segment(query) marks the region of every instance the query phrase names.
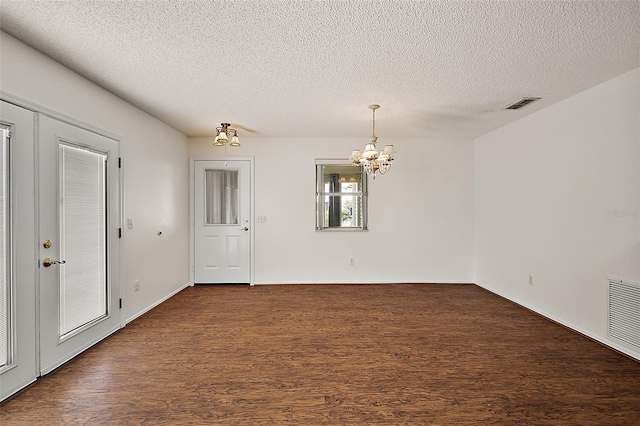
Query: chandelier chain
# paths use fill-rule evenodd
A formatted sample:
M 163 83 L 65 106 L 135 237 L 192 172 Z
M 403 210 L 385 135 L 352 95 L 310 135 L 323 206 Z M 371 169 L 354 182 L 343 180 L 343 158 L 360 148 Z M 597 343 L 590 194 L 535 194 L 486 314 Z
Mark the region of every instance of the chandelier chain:
M 375 109 L 372 109 L 373 116 L 372 133 L 372 138 L 375 138 Z

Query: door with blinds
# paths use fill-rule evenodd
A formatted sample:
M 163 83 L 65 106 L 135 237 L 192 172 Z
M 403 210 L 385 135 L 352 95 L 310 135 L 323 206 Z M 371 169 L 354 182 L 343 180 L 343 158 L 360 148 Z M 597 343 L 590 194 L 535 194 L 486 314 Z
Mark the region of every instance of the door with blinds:
M 251 278 L 251 160 L 195 160 L 193 168 L 194 172 L 194 246 L 194 284 L 251 284 Z
M 40 373 L 47 373 L 120 328 L 121 324 L 121 310 L 119 280 L 119 246 L 118 242 L 120 206 L 119 196 L 118 145 L 117 141 L 45 116 L 39 116 L 39 155 L 40 161 L 39 182 L 40 322 Z
M 36 380 L 38 373 L 36 345 L 37 334 L 36 323 L 36 270 L 34 262 L 37 255 L 35 251 L 36 230 L 35 223 L 35 176 L 34 113 L 1 100 L 0 105 L 0 402 Z

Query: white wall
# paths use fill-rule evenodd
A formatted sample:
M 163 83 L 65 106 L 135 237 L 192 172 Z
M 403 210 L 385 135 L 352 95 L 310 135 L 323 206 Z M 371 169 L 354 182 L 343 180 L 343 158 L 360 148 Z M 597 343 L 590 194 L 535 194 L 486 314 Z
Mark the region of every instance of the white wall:
M 132 318 L 188 283 L 188 142 L 184 135 L 106 91 L 3 32 L 0 35 L 1 54 L 0 67 L 0 90 L 49 108 L 110 132 L 122 136 L 121 151 L 124 163 L 125 187 L 125 216 L 134 220 L 133 230 L 124 229 L 125 277 L 125 317 Z M 140 291 L 133 292 L 134 279 L 140 279 Z M 161 230 L 162 236 L 156 234 Z
M 634 281 L 640 281 L 640 223 L 637 212 L 640 207 L 640 99 L 640 69 L 636 69 L 475 140 L 475 282 L 480 285 L 638 358 L 640 353 L 607 340 L 607 277 L 617 277 Z M 607 215 L 607 211 L 625 212 L 618 215 Z M 529 285 L 529 276 L 533 276 L 533 285 Z
M 360 139 L 283 139 L 248 137 L 242 136 L 242 147 L 226 149 L 226 156 L 255 156 L 255 216 L 267 216 L 267 223 L 255 223 L 255 282 L 259 284 L 280 283 L 327 283 L 472 282 L 473 232 L 473 146 L 472 140 L 392 140 L 398 152 L 393 168 L 385 175 L 370 181 L 369 214 L 369 232 L 315 232 L 315 158 L 347 158 L 353 148 L 362 148 L 367 141 L 366 134 Z M 225 156 L 225 149 L 212 146 L 212 138 L 190 138 L 190 155 L 196 157 Z M 385 136 L 382 130 L 379 143 L 385 144 Z M 355 266 L 349 266 L 349 260 L 355 257 Z

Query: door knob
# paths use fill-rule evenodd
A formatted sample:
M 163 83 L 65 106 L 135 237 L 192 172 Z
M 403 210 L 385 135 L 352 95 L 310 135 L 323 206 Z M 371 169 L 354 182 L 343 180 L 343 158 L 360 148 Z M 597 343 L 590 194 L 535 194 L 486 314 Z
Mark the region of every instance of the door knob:
M 55 264 L 65 264 L 66 262 L 66 260 L 55 260 L 48 257 L 47 257 L 43 259 L 42 263 L 44 267 L 48 267 Z
M 245 228 L 240 228 L 240 230 L 247 231 L 250 229 L 247 227 L 243 227 Z

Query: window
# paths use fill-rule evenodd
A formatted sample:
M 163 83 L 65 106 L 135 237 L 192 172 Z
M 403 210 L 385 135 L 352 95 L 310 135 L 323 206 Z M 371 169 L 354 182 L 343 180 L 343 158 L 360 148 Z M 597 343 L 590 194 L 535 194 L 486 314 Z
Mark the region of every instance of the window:
M 348 160 L 326 160 L 316 159 L 316 230 L 367 230 L 367 175 L 359 168 L 353 167 Z
M 234 224 L 239 224 L 238 212 L 239 208 L 239 170 L 232 170 L 205 169 L 205 220 L 207 225 Z
M 58 184 L 59 206 L 58 216 L 60 229 L 60 257 L 68 262 L 59 271 L 59 338 L 67 338 L 89 325 L 109 315 L 108 303 L 107 248 L 107 154 L 92 151 L 81 146 L 71 145 L 61 142 L 58 146 Z

